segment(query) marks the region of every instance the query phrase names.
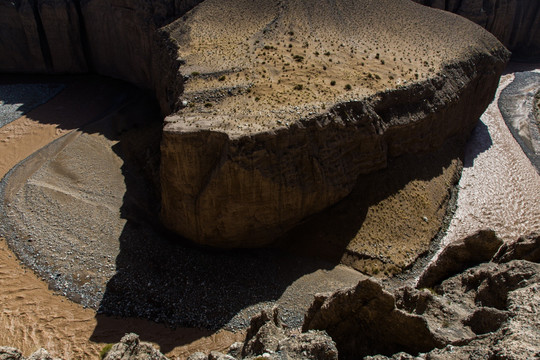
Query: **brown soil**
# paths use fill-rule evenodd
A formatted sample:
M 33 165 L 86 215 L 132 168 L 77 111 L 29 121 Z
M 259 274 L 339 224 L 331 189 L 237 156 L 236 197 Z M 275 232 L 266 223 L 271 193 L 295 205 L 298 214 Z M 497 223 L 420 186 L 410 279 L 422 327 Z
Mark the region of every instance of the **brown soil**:
M 399 273 L 410 266 L 423 254 L 427 252 L 432 241 L 444 225 L 446 219 L 448 202 L 451 196 L 452 187 L 456 185 L 461 173 L 462 163 L 460 152 L 461 147 L 450 141 L 444 147 L 437 151 L 427 154 L 406 155 L 389 161 L 388 168 L 372 174 L 361 176 L 351 195 L 333 207 L 314 216 L 295 229 L 283 239 L 283 246 L 292 247 L 299 252 L 308 252 L 314 255 L 337 260 L 364 273 L 377 276 L 386 276 Z

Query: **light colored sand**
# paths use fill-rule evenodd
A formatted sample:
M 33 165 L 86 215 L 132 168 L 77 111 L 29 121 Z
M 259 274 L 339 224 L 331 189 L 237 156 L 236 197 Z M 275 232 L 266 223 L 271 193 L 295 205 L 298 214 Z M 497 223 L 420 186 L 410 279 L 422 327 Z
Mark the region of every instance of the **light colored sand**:
M 442 242 L 442 247 L 484 228 L 492 228 L 506 242 L 513 240 L 519 236 L 540 229 L 540 177 L 506 126 L 497 104 L 500 93 L 514 78 L 513 73 L 503 76 L 495 99 L 481 118 L 481 123 L 475 130 L 466 150 L 465 167 L 462 174 L 456 212 L 447 233 Z

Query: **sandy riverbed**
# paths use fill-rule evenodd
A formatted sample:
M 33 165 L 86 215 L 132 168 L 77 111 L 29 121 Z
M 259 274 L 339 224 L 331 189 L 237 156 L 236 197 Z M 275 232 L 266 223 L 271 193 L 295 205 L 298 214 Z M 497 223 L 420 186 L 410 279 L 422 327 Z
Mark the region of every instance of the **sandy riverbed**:
M 96 359 L 101 348 L 108 342 L 117 341 L 126 332 L 136 329 L 145 329 L 142 338 L 146 341 L 153 341 L 171 356 L 186 357 L 191 353 L 200 349 L 226 349 L 232 342 L 242 339 L 243 333 L 217 332 L 195 329 L 179 329 L 175 330 L 145 320 L 133 319 L 116 319 L 103 316 L 96 316 L 96 312 L 57 295 L 49 289 L 47 284 L 19 262 L 8 247 L 4 238 L 0 237 L 0 302 L 0 346 L 13 346 L 21 349 L 24 355 L 29 355 L 40 347 L 46 348 L 52 355 L 67 359 Z M 44 105 L 11 122 L 0 129 L 0 179 L 16 164 L 47 144 L 71 132 L 98 117 L 118 100 L 115 94 L 126 95 L 124 85 L 91 80 L 68 84 L 66 90 Z M 99 322 L 99 332 L 95 331 Z
M 540 176 L 515 139 L 505 123 L 498 105 L 501 92 L 514 80 L 514 73 L 503 75 L 495 98 L 481 118 L 480 122 L 467 145 L 465 157 L 465 164 L 459 184 L 460 188 L 457 203 L 457 208 L 446 235 L 442 240 L 441 248 L 457 240 L 472 234 L 480 229 L 491 228 L 506 242 L 514 240 L 521 235 L 540 230 Z

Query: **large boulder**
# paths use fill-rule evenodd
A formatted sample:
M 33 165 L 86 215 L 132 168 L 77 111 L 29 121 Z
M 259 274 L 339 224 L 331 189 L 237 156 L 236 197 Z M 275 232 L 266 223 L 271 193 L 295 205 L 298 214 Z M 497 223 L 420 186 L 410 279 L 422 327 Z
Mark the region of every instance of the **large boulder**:
M 284 2 L 207 0 L 169 28 L 179 47 L 179 54 L 184 64 L 180 69 L 186 79 L 182 110 L 166 119 L 162 144 L 161 178 L 162 200 L 162 220 L 166 227 L 200 244 L 222 247 L 253 247 L 267 244 L 305 218 L 339 201 L 351 192 L 359 176 L 386 167 L 388 158 L 437 148 L 452 136 L 467 136 L 492 98 L 509 53 L 495 38 L 473 24 L 454 15 L 423 7 L 407 0 L 363 1 L 340 0 L 336 2 L 288 0 Z
M 104 360 L 168 360 L 163 354 L 156 349 L 149 343 L 141 342 L 138 335 L 131 333 L 124 335 L 118 344 L 114 344 L 104 358 Z
M 325 330 L 336 342 L 341 358 L 350 359 L 376 354 L 392 354 L 403 350 L 413 353 L 430 350 L 443 345 L 443 340 L 431 331 L 425 319 L 421 316 L 396 308 L 395 296 L 384 290 L 380 284 L 370 279 L 359 282 L 357 286 L 337 291 L 332 294 L 318 294 L 306 315 L 302 330 L 307 331 L 313 329 Z
M 361 175 L 386 167 L 388 158 L 438 148 L 450 137 L 466 137 L 493 97 L 501 73 L 509 54 L 494 37 L 459 17 L 415 4 L 408 0 L 317 1 L 211 0 L 92 0 L 20 0 L 0 3 L 0 29 L 4 35 L 0 40 L 0 71 L 34 73 L 79 73 L 89 71 L 120 78 L 152 91 L 157 97 L 163 114 L 169 114 L 164 130 L 161 163 L 162 221 L 166 227 L 200 244 L 221 247 L 253 247 L 267 244 L 307 217 L 338 202 L 350 193 Z

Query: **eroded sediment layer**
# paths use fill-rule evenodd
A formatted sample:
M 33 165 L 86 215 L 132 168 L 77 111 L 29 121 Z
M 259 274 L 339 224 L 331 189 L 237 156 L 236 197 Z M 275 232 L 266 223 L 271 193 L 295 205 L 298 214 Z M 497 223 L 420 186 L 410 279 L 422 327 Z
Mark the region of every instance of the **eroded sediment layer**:
M 540 55 L 540 3 L 536 0 L 464 0 L 412 0 L 422 4 L 456 13 L 476 23 L 492 33 L 509 49 L 512 51 L 514 56 L 518 58 L 538 58 Z
M 335 203 L 350 193 L 360 175 L 385 167 L 388 157 L 437 148 L 449 137 L 467 135 L 491 100 L 508 53 L 496 39 L 473 24 L 454 15 L 419 6 L 409 1 L 357 2 L 343 0 L 334 5 L 322 0 L 308 5 L 295 1 L 277 3 L 230 1 L 205 1 L 181 21 L 170 25 L 171 35 L 178 41 L 180 57 L 186 61 L 181 70 L 188 79 L 185 84 L 184 110 L 167 118 L 162 144 L 161 180 L 162 190 L 162 220 L 167 227 L 201 244 L 225 247 L 264 245 L 302 219 Z

